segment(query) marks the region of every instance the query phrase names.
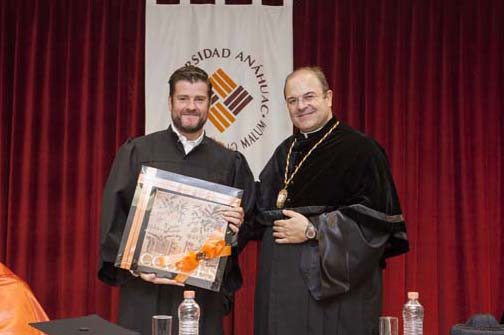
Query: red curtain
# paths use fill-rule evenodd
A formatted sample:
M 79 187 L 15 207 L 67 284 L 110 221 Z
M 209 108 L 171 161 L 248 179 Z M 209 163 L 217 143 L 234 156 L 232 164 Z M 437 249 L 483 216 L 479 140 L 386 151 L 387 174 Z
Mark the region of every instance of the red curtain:
M 425 334 L 447 334 L 452 324 L 465 321 L 472 313 L 491 313 L 497 317 L 504 311 L 504 199 L 504 137 L 504 51 L 504 1 L 399 1 L 324 1 L 296 2 L 294 9 L 294 31 L 295 65 L 320 64 L 328 75 L 335 97 L 335 113 L 348 123 L 375 137 L 387 150 L 407 221 L 411 252 L 405 256 L 391 260 L 385 273 L 384 314 L 399 316 L 408 290 L 418 290 L 426 311 Z
M 335 114 L 344 121 L 376 138 L 387 150 L 407 221 L 412 252 L 388 262 L 385 273 L 384 314 L 399 316 L 408 290 L 418 290 L 426 311 L 425 334 L 447 334 L 452 324 L 465 321 L 472 313 L 487 312 L 498 316 L 504 309 L 504 115 L 504 2 L 487 0 L 395 0 L 311 0 L 294 2 L 294 61 L 296 66 L 319 64 L 326 73 L 334 94 Z M 117 310 L 117 291 L 99 282 L 96 277 L 101 192 L 117 147 L 129 137 L 142 135 L 144 127 L 144 46 L 145 4 L 137 0 L 7 0 L 0 3 L 0 66 L 0 259 L 30 284 L 35 294 L 52 319 L 95 313 L 114 321 Z M 238 294 L 234 314 L 226 320 L 228 334 L 251 334 L 257 245 L 251 243 L 242 258 L 246 284 Z
M 2 76 L 0 80 L 1 121 L 0 208 L 0 259 L 30 284 L 35 294 L 51 318 L 71 317 L 94 312 L 106 317 L 114 315 L 118 295 L 96 279 L 99 231 L 99 218 L 101 193 L 117 147 L 130 136 L 142 135 L 144 127 L 144 1 L 65 1 L 8 0 L 1 3 L 1 60 Z

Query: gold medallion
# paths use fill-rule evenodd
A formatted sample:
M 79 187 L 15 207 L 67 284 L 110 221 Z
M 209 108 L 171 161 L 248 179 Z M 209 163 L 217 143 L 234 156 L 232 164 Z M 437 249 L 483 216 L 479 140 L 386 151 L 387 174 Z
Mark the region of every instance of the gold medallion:
M 279 191 L 276 202 L 276 206 L 280 209 L 284 207 L 285 203 L 286 199 L 287 201 L 288 192 L 284 187 L 283 189 Z
M 288 194 L 287 188 L 288 186 L 303 164 L 311 154 L 338 126 L 340 122 L 336 120 L 336 122 L 323 136 L 302 158 L 300 162 L 294 167 L 294 171 L 288 177 L 290 159 L 293 148 L 298 139 L 294 138 L 287 154 L 286 163 L 284 174 L 284 185 L 283 189 L 279 191 L 276 202 L 276 207 L 280 209 L 284 207 Z

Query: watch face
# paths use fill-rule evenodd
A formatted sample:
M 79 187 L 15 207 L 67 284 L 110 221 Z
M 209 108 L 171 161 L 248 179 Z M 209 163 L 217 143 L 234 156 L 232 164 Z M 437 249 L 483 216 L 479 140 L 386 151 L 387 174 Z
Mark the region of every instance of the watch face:
M 314 227 L 312 226 L 308 226 L 305 232 L 305 235 L 307 239 L 314 239 L 316 236 L 316 232 Z

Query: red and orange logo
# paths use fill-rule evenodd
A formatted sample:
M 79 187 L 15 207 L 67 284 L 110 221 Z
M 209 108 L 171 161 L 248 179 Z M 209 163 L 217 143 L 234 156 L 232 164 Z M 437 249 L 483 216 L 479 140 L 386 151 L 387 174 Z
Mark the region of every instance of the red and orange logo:
M 254 99 L 243 86 L 236 84 L 233 80 L 226 72 L 219 68 L 216 72 L 211 75 L 209 79 L 213 87 L 214 94 L 213 94 L 208 118 L 221 134 L 222 133 L 235 122 L 237 115 Z

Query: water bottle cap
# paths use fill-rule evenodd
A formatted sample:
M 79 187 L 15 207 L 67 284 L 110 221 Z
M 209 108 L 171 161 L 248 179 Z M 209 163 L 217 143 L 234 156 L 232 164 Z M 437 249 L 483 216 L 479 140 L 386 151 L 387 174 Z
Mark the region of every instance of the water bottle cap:
M 418 299 L 419 295 L 419 293 L 417 292 L 408 292 L 407 297 L 408 295 L 408 299 Z
M 188 291 L 184 291 L 184 299 L 194 299 L 195 297 L 195 291 L 191 291 L 187 290 Z

